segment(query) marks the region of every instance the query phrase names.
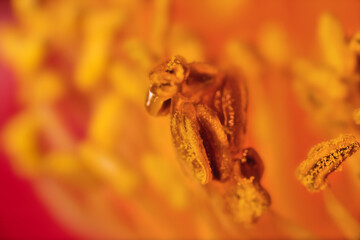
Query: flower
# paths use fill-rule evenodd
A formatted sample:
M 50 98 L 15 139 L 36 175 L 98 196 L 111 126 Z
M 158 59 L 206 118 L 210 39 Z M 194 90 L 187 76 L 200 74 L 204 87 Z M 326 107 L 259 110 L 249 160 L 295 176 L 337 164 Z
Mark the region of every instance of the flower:
M 340 238 L 348 236 L 339 224 L 334 224 L 331 215 L 340 220 L 338 208 L 329 215 L 322 199 L 306 193 L 292 177 L 297 162 L 322 133 L 305 126 L 301 109 L 295 103 L 287 77 L 277 71 L 288 67 L 285 63 L 294 59 L 296 50 L 305 45 L 312 45 L 311 28 L 324 0 L 318 5 L 297 1 L 277 5 L 266 1 L 261 5 L 256 2 L 227 0 L 225 4 L 216 2 L 152 0 L 111 0 L 99 1 L 65 0 L 44 1 L 30 0 L 13 0 L 1 10 L 0 33 L 0 62 L 12 76 L 5 79 L 15 87 L 11 91 L 15 99 L 7 99 L 1 95 L 7 90 L 0 81 L 1 105 L 0 109 L 1 127 L 1 145 L 14 172 L 33 186 L 34 191 L 54 220 L 75 238 L 93 239 L 186 238 L 214 239 L 223 238 Z M 152 68 L 169 56 L 179 54 L 190 61 L 209 62 L 217 66 L 234 66 L 242 71 L 249 87 L 249 107 L 248 132 L 243 144 L 254 146 L 263 158 L 264 168 L 262 183 L 272 197 L 272 206 L 253 227 L 247 228 L 228 220 L 216 197 L 181 170 L 171 140 L 168 118 L 153 119 L 145 112 L 144 99 L 149 84 L 148 75 Z M 346 96 L 356 97 L 355 89 L 338 80 L 338 68 L 329 72 L 327 68 L 314 74 L 330 76 L 330 83 L 300 84 L 301 94 L 313 91 L 308 89 L 325 87 L 321 95 L 327 96 L 319 114 L 338 112 L 335 117 L 352 127 L 353 110 L 358 108 Z M 350 0 L 329 8 L 341 16 L 340 21 L 351 28 L 357 13 Z M 237 189 L 229 189 L 230 193 L 237 192 L 249 199 L 253 198 L 252 190 L 261 188 L 248 180 Z M 266 196 L 259 194 L 260 204 L 254 207 L 255 215 L 247 214 L 249 220 L 259 215 L 267 205 Z M 345 197 L 341 199 L 346 211 L 354 213 L 353 197 L 334 193 Z M 22 231 L 19 223 L 6 218 L 1 224 L 12 224 L 18 233 Z M 313 64 L 307 61 L 302 76 L 312 75 Z M 248 202 L 240 202 L 229 209 L 248 209 Z M 240 163 L 249 168 L 249 173 L 261 173 L 251 167 L 251 160 Z M 3 119 L 3 109 L 12 106 L 12 114 Z M 256 46 L 258 35 L 270 40 Z M 335 131 L 334 125 L 322 124 L 330 131 Z M 342 59 L 334 59 L 332 65 L 340 62 L 346 66 Z M 350 49 L 358 49 L 354 39 Z M 2 196 L 10 196 L 12 192 L 1 192 Z M 31 220 L 26 223 L 31 226 L 38 223 Z M 281 40 L 289 44 L 282 49 Z M 8 205 L 7 208 L 16 210 L 17 206 Z M 273 49 L 281 49 L 279 57 Z M 352 189 L 347 184 L 342 191 Z M 288 45 L 294 52 L 286 52 Z M 316 110 L 309 113 L 317 117 Z M 276 21 L 282 23 L 273 27 Z M 331 201 L 330 206 L 338 206 Z

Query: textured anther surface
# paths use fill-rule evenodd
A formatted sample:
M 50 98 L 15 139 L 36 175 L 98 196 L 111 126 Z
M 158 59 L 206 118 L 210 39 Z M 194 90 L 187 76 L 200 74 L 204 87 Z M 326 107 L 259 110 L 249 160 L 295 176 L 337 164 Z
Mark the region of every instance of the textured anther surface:
M 203 142 L 199 133 L 200 127 L 196 119 L 196 113 L 195 108 L 192 104 L 188 103 L 183 103 L 181 111 L 176 111 L 172 114 L 171 119 L 171 130 L 173 138 L 174 144 L 181 158 L 187 165 L 192 172 L 196 179 L 200 181 L 200 183 L 205 184 L 211 180 L 212 174 L 209 162 L 204 148 L 202 142 Z
M 240 222 L 246 225 L 254 222 L 267 210 L 271 203 L 270 197 L 269 195 L 254 178 L 235 178 L 236 184 L 233 185 L 225 195 L 225 202 L 226 200 L 228 210 L 233 217 L 236 222 Z
M 338 168 L 344 160 L 345 160 L 349 157 L 359 149 L 359 144 L 354 136 L 349 134 L 350 135 L 341 135 L 337 138 L 329 141 L 323 142 L 313 147 L 310 151 L 308 155 L 306 160 L 301 163 L 297 170 L 297 177 L 300 182 L 311 192 L 315 192 L 324 189 L 327 185 L 327 176 Z

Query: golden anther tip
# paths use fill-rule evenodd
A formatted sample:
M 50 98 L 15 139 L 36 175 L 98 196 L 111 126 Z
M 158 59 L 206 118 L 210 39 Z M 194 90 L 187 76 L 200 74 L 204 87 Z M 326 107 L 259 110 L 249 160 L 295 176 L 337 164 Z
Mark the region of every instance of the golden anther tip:
M 353 111 L 353 119 L 355 123 L 355 124 L 360 125 L 360 108 L 356 109 Z
M 250 178 L 238 178 L 236 183 L 231 190 L 225 198 L 226 203 L 227 201 L 227 206 L 228 210 L 233 217 L 236 222 L 244 224 L 249 225 L 253 223 L 267 210 L 271 203 L 271 200 L 269 195 L 255 179 L 252 177 Z
M 309 152 L 306 160 L 302 162 L 299 166 L 297 170 L 297 178 L 310 192 L 314 192 L 325 189 L 327 185 L 327 179 L 328 175 L 337 169 L 341 164 L 345 160 L 353 154 L 359 149 L 359 143 L 354 136 L 350 134 L 341 135 L 337 138 L 333 139 L 329 141 L 323 142 L 313 147 Z

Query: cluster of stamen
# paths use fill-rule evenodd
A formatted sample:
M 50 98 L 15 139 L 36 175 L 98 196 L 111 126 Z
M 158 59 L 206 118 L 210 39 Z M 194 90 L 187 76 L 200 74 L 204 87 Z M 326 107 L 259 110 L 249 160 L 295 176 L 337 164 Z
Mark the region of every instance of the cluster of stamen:
M 247 95 L 240 78 L 233 74 L 227 76 L 210 65 L 199 63 L 187 63 L 180 57 L 173 57 L 167 62 L 161 65 L 155 73 L 159 76 L 168 76 L 168 74 L 185 77 L 184 73 L 178 70 L 190 69 L 187 75 L 188 79 L 184 78 L 178 93 L 171 98 L 171 131 L 174 143 L 182 163 L 186 165 L 186 169 L 202 184 L 211 186 L 212 183 L 220 184 L 220 190 L 215 192 L 221 196 L 223 208 L 232 216 L 235 221 L 246 224 L 252 223 L 270 206 L 270 197 L 260 184 L 263 168 L 262 161 L 254 149 L 243 149 L 243 142 L 246 126 Z

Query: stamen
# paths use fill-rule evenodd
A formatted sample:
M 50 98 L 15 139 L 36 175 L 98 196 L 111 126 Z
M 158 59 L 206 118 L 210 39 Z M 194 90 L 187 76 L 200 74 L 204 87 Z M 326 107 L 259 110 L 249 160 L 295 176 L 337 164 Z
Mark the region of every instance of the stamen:
M 354 136 L 349 134 L 350 135 L 341 135 L 337 138 L 329 141 L 320 143 L 312 148 L 309 153 L 306 160 L 301 163 L 297 170 L 297 178 L 310 192 L 314 192 L 325 189 L 327 185 L 327 176 L 334 171 L 338 169 L 342 162 L 344 161 L 359 149 L 359 144 Z

